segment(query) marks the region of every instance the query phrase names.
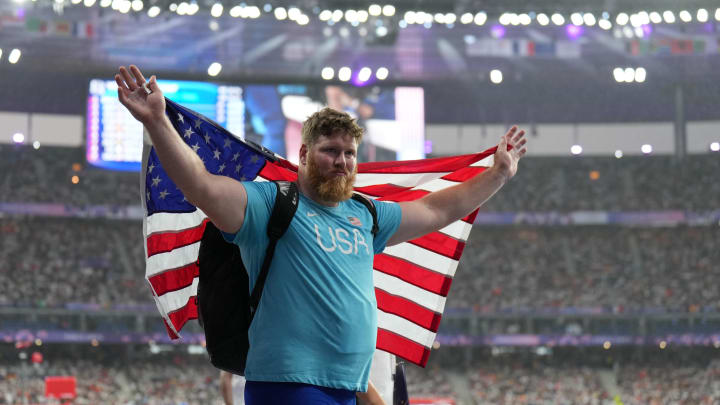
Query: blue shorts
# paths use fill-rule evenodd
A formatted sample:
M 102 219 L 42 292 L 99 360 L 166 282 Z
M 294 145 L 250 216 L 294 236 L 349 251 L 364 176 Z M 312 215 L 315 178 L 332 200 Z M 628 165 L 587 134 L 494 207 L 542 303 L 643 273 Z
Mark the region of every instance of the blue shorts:
M 331 388 L 307 384 L 298 383 L 276 382 L 266 382 L 246 381 L 244 396 L 246 405 L 302 405 L 306 404 L 311 405 L 356 405 L 356 392 L 348 390 Z

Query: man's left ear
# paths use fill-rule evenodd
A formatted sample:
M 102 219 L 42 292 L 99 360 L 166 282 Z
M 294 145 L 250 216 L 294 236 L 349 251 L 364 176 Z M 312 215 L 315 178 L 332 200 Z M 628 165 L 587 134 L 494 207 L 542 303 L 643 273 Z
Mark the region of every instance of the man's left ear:
M 302 165 L 304 165 L 306 164 L 308 149 L 306 145 L 304 144 L 302 144 L 300 149 L 299 152 L 299 160 Z

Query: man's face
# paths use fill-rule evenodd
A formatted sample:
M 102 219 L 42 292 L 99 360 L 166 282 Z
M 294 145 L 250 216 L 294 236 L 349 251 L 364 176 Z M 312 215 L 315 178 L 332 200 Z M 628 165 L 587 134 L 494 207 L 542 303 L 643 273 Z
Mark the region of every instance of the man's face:
M 320 199 L 330 202 L 339 202 L 349 199 L 352 195 L 357 168 L 356 164 L 357 142 L 352 136 L 342 133 L 337 133 L 330 136 L 320 136 L 316 143 L 307 149 L 306 154 L 307 174 L 310 185 L 317 193 Z

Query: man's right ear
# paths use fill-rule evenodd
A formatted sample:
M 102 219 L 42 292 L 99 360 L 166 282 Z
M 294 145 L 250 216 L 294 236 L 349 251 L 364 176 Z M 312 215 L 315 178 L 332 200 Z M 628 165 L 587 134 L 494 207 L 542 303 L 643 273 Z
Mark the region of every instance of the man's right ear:
M 302 144 L 300 149 L 299 152 L 299 161 L 302 165 L 306 165 L 307 161 L 307 157 L 308 149 L 306 144 Z

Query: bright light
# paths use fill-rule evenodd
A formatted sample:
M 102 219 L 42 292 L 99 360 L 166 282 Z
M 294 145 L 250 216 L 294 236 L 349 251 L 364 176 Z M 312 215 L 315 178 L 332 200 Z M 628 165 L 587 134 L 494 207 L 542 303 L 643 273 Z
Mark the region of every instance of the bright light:
M 352 73 L 351 69 L 348 67 L 343 67 L 339 69 L 338 74 L 338 79 L 342 81 L 346 81 L 350 80 Z
M 689 11 L 685 10 L 682 10 L 679 14 L 680 19 L 684 22 L 688 22 L 692 21 L 692 16 Z
M 351 23 L 357 21 L 358 19 L 356 10 L 350 9 L 351 10 L 346 10 L 344 16 L 346 21 Z
M 634 33 L 632 28 L 627 26 L 625 26 L 622 31 L 626 38 L 631 39 L 634 37 Z
M 623 156 L 623 154 L 622 150 L 616 150 L 614 154 L 614 156 L 618 159 L 622 158 Z
M 643 38 L 645 35 L 645 33 L 642 27 L 638 27 L 634 28 L 635 37 L 636 36 L 639 38 Z
M 159 15 L 161 11 L 160 7 L 156 6 L 152 6 L 148 11 L 147 13 L 150 18 L 154 18 L 158 16 Z
M 2 56 L 2 50 L 0 47 L 0 59 Z
M 473 15 L 470 13 L 465 13 L 461 16 L 460 21 L 463 24 L 470 24 L 473 20 Z
M 296 7 L 292 7 L 288 10 L 287 14 L 289 19 L 294 21 L 298 19 L 302 14 L 301 10 Z M 342 14 L 341 17 L 342 19 Z
M 234 7 L 230 9 L 229 13 L 231 17 L 235 18 L 240 17 L 240 16 L 243 12 L 243 11 L 242 7 L 238 6 L 234 6 Z
M 632 14 L 630 17 L 630 24 L 634 27 L 640 27 L 642 24 L 642 18 L 638 15 L 640 14 Z
M 552 15 L 551 19 L 554 24 L 558 26 L 562 25 L 565 23 L 565 19 L 561 14 L 557 13 L 556 13 Z
M 25 139 L 25 138 L 24 134 L 20 133 L 15 133 L 12 138 L 15 143 L 23 143 Z
M 181 2 L 178 6 L 176 13 L 179 15 L 186 15 L 189 8 L 189 4 L 185 2 Z M 113 4 L 115 1 L 117 0 L 113 0 Z
M 542 13 L 539 13 L 536 18 L 538 22 L 541 26 L 545 26 L 549 24 L 550 23 L 550 19 L 549 18 L 546 14 Z
M 307 15 L 303 14 L 301 14 L 296 20 L 296 22 L 300 25 L 307 25 L 309 22 L 309 18 Z
M 584 23 L 588 26 L 594 26 L 596 23 L 596 19 L 594 15 L 590 13 L 586 13 L 585 15 L 584 13 L 583 19 Z
M 665 21 L 665 22 L 670 24 L 676 22 L 675 17 L 672 11 L 668 10 L 663 13 L 663 18 Z
M 666 341 L 662 341 L 659 343 L 659 347 L 661 350 L 666 348 L 667 347 L 667 343 Z
M 358 80 L 361 82 L 367 82 L 370 78 L 372 75 L 372 70 L 368 67 L 364 67 L 359 71 L 358 76 Z
M 498 20 L 500 24 L 505 25 L 509 25 L 511 22 L 511 15 L 508 13 L 503 13 L 499 18 Z
M 635 79 L 635 70 L 634 68 L 628 67 L 629 68 L 625 68 L 624 73 L 625 81 L 629 83 L 634 81 Z
M 639 21 L 641 25 L 646 25 L 650 23 L 649 15 L 646 11 L 642 11 L 637 14 L 638 16 Z
M 285 8 L 281 7 L 279 7 L 274 9 L 274 15 L 277 20 L 284 20 L 287 18 L 288 14 Z M 332 15 L 332 13 L 328 10 L 324 10 L 320 15 L 320 20 L 325 21 L 329 20 Z
M 216 32 L 218 31 L 220 27 L 217 21 L 215 20 L 210 20 L 209 24 L 209 28 L 214 32 Z
M 139 0 L 133 0 L 131 4 L 134 11 L 137 12 L 141 11 L 144 7 L 143 1 Z
M 648 154 L 652 153 L 653 149 L 652 145 L 648 144 L 643 144 L 641 147 L 641 149 L 642 153 L 647 154 Z
M 324 67 L 321 72 L 321 77 L 325 80 L 331 80 L 334 76 L 334 69 L 331 67 Z
M 209 66 L 207 71 L 209 75 L 213 77 L 217 76 L 220 72 L 222 68 L 221 64 L 217 62 L 214 62 Z
M 441 13 L 436 13 L 434 16 L 434 21 L 439 24 L 444 24 L 445 22 L 445 15 Z
M 616 17 L 616 24 L 622 26 L 627 24 L 629 20 L 629 18 L 628 14 L 624 13 L 619 13 Z
M 649 18 L 653 24 L 658 24 L 662 22 L 662 16 L 657 12 L 651 12 L 649 15 Z
M 487 20 L 487 15 L 486 13 L 481 11 L 482 12 L 478 12 L 474 17 L 474 22 L 476 25 L 480 26 L 484 25 Z
M 223 11 L 223 5 L 220 3 L 215 3 L 212 7 L 210 12 L 213 17 L 217 18 L 221 16 Z
M 80 180 L 78 176 L 77 175 L 73 175 L 71 178 L 72 185 L 73 184 L 78 184 Z
M 607 341 L 606 340 L 603 344 L 603 348 L 606 350 L 609 350 L 611 347 L 611 342 Z
M 518 18 L 521 25 L 529 25 L 531 22 L 531 18 L 528 14 L 522 13 L 524 14 L 520 14 Z
M 456 21 L 457 20 L 457 16 L 453 13 L 447 13 L 445 16 L 446 25 L 447 24 L 454 24 Z
M 384 80 L 388 77 L 389 73 L 389 71 L 388 69 L 384 67 L 381 67 L 377 69 L 376 74 L 376 78 L 379 80 Z
M 514 13 L 511 13 L 509 14 L 510 18 L 510 23 L 515 26 L 519 25 L 521 20 L 519 15 Z
M 635 70 L 635 81 L 639 83 L 643 83 L 645 81 L 647 73 L 645 68 L 641 67 L 640 67 Z
M 168 7 L 171 12 L 176 12 L 178 5 L 174 3 L 171 3 Z M 105 0 L 101 0 L 101 2 L 103 1 Z M 102 7 L 102 4 L 101 5 Z
M 39 149 L 41 145 L 39 141 L 34 141 L 33 144 L 33 148 L 37 150 L 38 149 Z
M 84 5 L 87 7 L 91 7 L 95 4 L 96 0 L 84 0 Z
M 259 18 L 262 14 L 261 10 L 256 6 L 249 6 L 251 7 L 247 7 L 246 12 L 247 17 L 253 19 Z
M 620 83 L 625 82 L 625 74 L 624 69 L 618 67 L 613 70 L 613 75 L 616 81 Z
M 382 11 L 383 15 L 389 17 L 394 16 L 395 12 L 396 11 L 394 6 L 392 5 L 385 5 L 382 9 Z
M 493 69 L 490 73 L 490 79 L 492 83 L 496 84 L 500 84 L 503 80 L 503 75 L 501 71 L 497 69 Z
M 573 155 L 579 155 L 581 154 L 583 150 L 582 146 L 576 144 L 571 146 L 570 150 Z
M 405 21 L 409 24 L 415 24 L 417 21 L 416 17 L 416 13 L 413 11 L 407 11 L 404 15 L 404 21 Z
M 109 7 L 112 3 L 112 0 L 101 0 L 100 5 L 101 7 L 105 8 Z
M 720 151 L 720 142 L 712 142 L 710 145 L 710 150 L 714 152 L 716 152 Z
M 379 37 L 383 37 L 387 35 L 388 31 L 387 27 L 383 26 L 380 26 L 376 28 L 376 35 Z
M 369 16 L 368 12 L 365 10 L 359 10 L 357 14 L 357 18 L 360 23 L 363 23 L 367 21 Z
M 333 10 L 332 19 L 335 22 L 339 22 L 343 17 L 344 13 L 340 10 L 339 9 L 334 11 Z
M 598 23 L 599 27 L 603 29 L 604 30 L 609 30 L 612 28 L 612 24 L 609 20 L 605 19 L 601 19 Z
M 127 0 L 125 0 L 120 3 L 118 11 L 119 11 L 124 14 L 128 13 L 130 11 L 131 7 L 131 2 Z
M 719 21 L 720 21 L 720 8 L 716 9 L 715 15 L 714 15 L 716 20 Z
M 376 4 L 373 4 L 369 6 L 368 10 L 370 15 L 373 16 L 380 16 L 382 12 L 382 8 L 380 5 Z
M 9 63 L 14 64 L 18 62 L 21 56 L 21 51 L 16 48 L 11 50 L 8 56 L 8 59 Z
M 707 22 L 709 18 L 709 14 L 707 10 L 702 8 L 697 10 L 697 20 L 700 22 Z

